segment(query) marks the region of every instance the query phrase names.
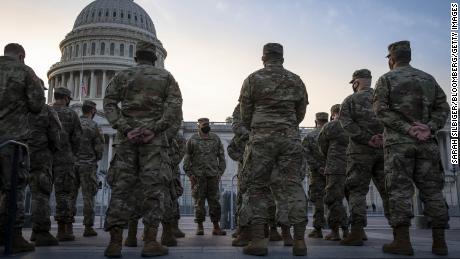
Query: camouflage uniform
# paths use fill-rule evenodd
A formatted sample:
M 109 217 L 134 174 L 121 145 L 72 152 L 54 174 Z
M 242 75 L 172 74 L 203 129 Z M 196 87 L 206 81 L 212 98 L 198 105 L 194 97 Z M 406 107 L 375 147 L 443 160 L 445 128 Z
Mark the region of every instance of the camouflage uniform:
M 104 147 L 104 139 L 96 122 L 91 119 L 81 115 L 80 120 L 83 131 L 82 132 L 76 170 L 76 180 L 75 193 L 73 197 L 73 203 L 76 213 L 76 201 L 80 187 L 81 185 L 83 200 L 83 212 L 84 218 L 83 225 L 90 227 L 94 225 L 95 208 L 95 196 L 98 190 L 97 167 L 97 162 L 102 159 Z M 82 105 L 88 105 L 96 108 L 96 103 L 84 101 L 86 102 Z
M 346 187 L 349 194 L 349 202 L 352 226 L 356 225 L 362 227 L 367 226 L 366 196 L 369 190 L 369 186 L 371 179 L 379 192 L 383 202 L 385 215 L 388 219 L 388 200 L 385 189 L 385 177 L 383 153 L 383 149 L 369 146 L 368 143 L 374 135 L 383 134 L 383 126 L 377 119 L 372 109 L 373 88 L 364 88 L 347 97 L 342 103 L 339 120 L 343 128 L 350 139 L 347 151 L 348 160 L 347 169 Z M 370 71 L 366 70 L 357 70 L 352 78 L 370 78 Z
M 193 176 L 195 180 L 192 184 L 192 194 L 195 204 L 195 222 L 199 223 L 204 222 L 206 213 L 205 208 L 205 201 L 208 200 L 209 210 L 209 215 L 212 222 L 219 222 L 221 215 L 221 207 L 219 201 L 219 186 L 220 178 L 225 171 L 226 166 L 224 149 L 220 139 L 215 133 L 209 133 L 209 137 L 202 137 L 199 133 L 195 133 L 187 142 L 183 168 L 187 176 Z
M 348 145 L 348 138 L 345 133 L 338 120 L 334 120 L 324 125 L 318 137 L 318 144 L 320 151 L 326 159 L 326 164 L 324 172 L 326 179 L 324 202 L 328 209 L 327 218 L 328 224 L 332 229 L 342 227 L 347 229 L 347 213 L 343 204 L 343 200 L 345 196 L 345 175 L 347 163 L 346 158 L 346 149 Z
M 172 205 L 173 212 L 172 213 L 174 219 L 179 220 L 180 218 L 180 207 L 178 199 L 183 193 L 183 188 L 181 182 L 181 174 L 180 170 L 179 165 L 183 158 L 185 154 L 185 149 L 186 141 L 182 134 L 178 133 L 171 141 L 171 146 L 170 155 L 172 164 L 171 164 L 173 176 L 172 185 L 171 191 L 175 193 L 171 196 L 173 196 Z
M 32 195 L 32 213 L 33 231 L 37 233 L 40 232 L 49 232 L 51 227 L 49 198 L 52 191 L 52 166 L 53 154 L 59 150 L 60 146 L 60 136 L 62 127 L 57 114 L 50 106 L 44 105 L 40 113 L 29 116 L 29 122 L 32 129 L 29 143 L 31 169 L 30 178 L 30 187 Z
M 44 92 L 39 80 L 32 69 L 10 57 L 6 56 L 0 56 L 0 142 L 10 140 L 14 140 L 27 143 L 30 136 L 30 128 L 28 118 L 30 112 L 36 114 L 40 113 L 45 103 Z M 3 230 L 6 219 L 6 199 L 11 187 L 11 177 L 14 148 L 10 145 L 0 150 L 0 195 L 1 199 L 0 206 L 0 230 Z M 18 229 L 22 228 L 24 221 L 24 191 L 29 175 L 27 163 L 20 163 L 23 165 L 18 171 L 18 181 L 16 197 L 17 211 L 14 227 Z M 21 161 L 23 161 L 25 154 L 21 154 Z
M 169 193 L 169 186 L 172 176 L 168 154 L 169 142 L 165 131 L 180 119 L 177 115 L 181 112 L 182 99 L 179 87 L 172 75 L 164 69 L 155 67 L 150 64 L 141 63 L 133 67 L 119 72 L 110 82 L 106 90 L 104 101 L 104 108 L 108 121 L 117 131 L 114 147 L 115 151 L 107 177 L 108 182 L 112 188 L 112 193 L 104 228 L 107 232 L 113 228 L 121 228 L 126 225 L 133 211 L 129 202 L 136 189 L 141 189 L 143 225 L 157 228 L 165 213 L 165 206 L 170 206 Z M 155 137 L 149 144 L 132 144 L 125 135 L 134 128 L 145 128 L 154 132 Z M 117 105 L 121 102 L 121 108 Z
M 74 222 L 75 211 L 74 210 L 73 199 L 77 181 L 75 173 L 75 165 L 80 144 L 82 131 L 81 124 L 77 113 L 70 108 L 66 106 L 55 104 L 52 105 L 53 110 L 57 113 L 63 128 L 61 132 L 61 145 L 59 151 L 54 154 L 53 159 L 53 171 L 56 205 L 55 220 L 61 223 L 70 223 Z M 63 88 L 56 88 L 54 93 L 61 93 L 70 96 L 70 90 Z

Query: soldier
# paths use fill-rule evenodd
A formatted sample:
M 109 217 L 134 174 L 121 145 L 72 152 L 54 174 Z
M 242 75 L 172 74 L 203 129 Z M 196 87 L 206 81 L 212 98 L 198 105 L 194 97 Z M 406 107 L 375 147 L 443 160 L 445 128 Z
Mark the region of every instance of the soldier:
M 31 137 L 28 143 L 30 154 L 30 187 L 32 196 L 31 203 L 32 210 L 31 215 L 33 224 L 32 229 L 31 241 L 35 241 L 35 246 L 53 246 L 58 245 L 57 239 L 49 233 L 51 228 L 49 199 L 52 191 L 52 166 L 53 154 L 59 150 L 60 146 L 60 136 L 62 127 L 57 114 L 51 107 L 45 104 L 40 113 L 29 115 L 29 123 L 31 127 Z M 40 80 L 44 90 L 48 90 L 44 86 L 43 81 Z
M 59 241 L 72 241 L 76 239 L 73 233 L 74 212 L 73 197 L 75 192 L 77 181 L 75 173 L 75 165 L 82 133 L 81 123 L 76 112 L 69 108 L 69 104 L 72 99 L 70 90 L 60 87 L 55 89 L 54 94 L 55 101 L 52 106 L 53 110 L 57 113 L 63 128 L 61 132 L 61 145 L 59 151 L 53 154 L 53 171 L 56 206 L 55 219 L 58 223 L 58 230 L 57 237 Z
M 30 139 L 30 128 L 28 122 L 29 113 L 37 114 L 41 112 L 45 101 L 44 92 L 39 80 L 32 69 L 24 64 L 25 52 L 24 48 L 20 45 L 16 43 L 12 43 L 5 46 L 4 51 L 4 56 L 0 56 L 0 143 L 11 140 L 27 143 Z M 25 252 L 34 250 L 34 245 L 26 241 L 22 235 L 22 229 L 24 222 L 24 194 L 27 183 L 27 179 L 29 175 L 28 168 L 21 166 L 18 170 L 18 180 L 16 190 L 16 217 L 13 224 L 14 230 L 13 229 L 12 252 L 14 253 Z M 3 240 L 7 214 L 7 199 L 11 190 L 11 175 L 13 168 L 14 147 L 9 145 L 0 149 L 0 196 L 1 200 L 0 205 L 0 244 L 3 245 L 5 240 Z M 21 164 L 24 166 L 25 154 L 20 153 Z
M 388 63 L 391 71 L 381 76 L 377 82 L 374 97 L 374 111 L 384 126 L 384 135 L 385 163 L 387 190 L 389 197 L 390 224 L 393 229 L 394 241 L 383 246 L 383 252 L 390 253 L 412 255 L 413 251 L 409 235 L 409 227 L 413 217 L 412 206 L 412 198 L 414 194 L 414 184 L 418 188 L 421 199 L 424 205 L 424 214 L 431 219 L 433 241 L 432 252 L 437 255 L 448 255 L 448 250 L 445 239 L 445 228 L 447 227 L 449 218 L 447 205 L 442 192 L 444 184 L 444 173 L 441 167 L 439 150 L 435 137 L 438 130 L 444 127 L 449 113 L 449 106 L 447 102 L 445 93 L 432 76 L 410 66 L 411 56 L 410 41 L 400 41 L 389 45 Z
M 346 238 L 348 234 L 348 226 L 347 213 L 343 204 L 343 200 L 345 196 L 345 176 L 347 164 L 346 157 L 346 150 L 349 141 L 338 119 L 340 108 L 340 104 L 336 104 L 331 107 L 331 113 L 332 121 L 324 125 L 324 126 L 319 134 L 318 141 L 319 150 L 326 159 L 324 171 L 326 178 L 326 183 L 324 197 L 324 203 L 327 207 L 328 211 L 327 216 L 327 220 L 328 224 L 331 229 L 330 233 L 324 237 L 325 240 L 336 241 L 340 240 L 339 228 L 341 227 L 343 232 L 343 237 Z
M 351 218 L 351 232 L 349 236 L 341 241 L 340 244 L 345 245 L 363 245 L 363 240 L 367 239 L 363 228 L 367 225 L 366 200 L 366 196 L 368 192 L 371 179 L 379 192 L 382 199 L 385 215 L 388 219 L 388 198 L 385 189 L 385 178 L 383 154 L 383 125 L 379 122 L 372 109 L 373 88 L 370 88 L 372 79 L 371 72 L 366 69 L 360 69 L 353 73 L 351 82 L 354 93 L 346 98 L 342 104 L 339 119 L 340 123 L 350 140 L 347 151 L 348 162 L 347 167 L 346 188 L 349 194 L 349 203 Z
M 203 223 L 206 215 L 205 206 L 205 201 L 208 200 L 209 210 L 209 215 L 214 227 L 212 233 L 214 235 L 226 235 L 225 231 L 221 230 L 219 223 L 221 215 L 221 207 L 219 201 L 219 187 L 220 179 L 225 171 L 226 166 L 224 149 L 220 139 L 216 134 L 212 133 L 208 118 L 200 118 L 198 121 L 198 133 L 194 134 L 186 143 L 186 151 L 183 168 L 186 174 L 190 179 L 191 183 L 192 193 L 195 205 L 195 220 L 197 227 L 196 235 L 204 235 Z
M 304 148 L 305 158 L 306 158 L 309 170 L 309 200 L 314 204 L 313 221 L 313 225 L 314 229 L 308 236 L 312 238 L 323 238 L 322 229 L 324 226 L 326 221 L 324 215 L 324 202 L 323 202 L 326 183 L 326 178 L 324 174 L 324 170 L 326 161 L 325 157 L 320 153 L 318 143 L 318 137 L 321 130 L 328 121 L 329 117 L 328 113 L 324 112 L 316 113 L 315 129 L 308 133 L 303 140 L 302 144 Z
M 131 212 L 129 200 L 136 189 L 142 189 L 142 215 L 144 226 L 144 245 L 141 256 L 148 257 L 168 254 L 168 249 L 160 244 L 156 240 L 159 224 L 165 215 L 165 207 L 172 202 L 167 199 L 172 176 L 168 154 L 168 139 L 165 131 L 180 120 L 182 101 L 181 93 L 178 85 L 171 73 L 162 68 L 155 67 L 156 55 L 156 48 L 153 43 L 140 41 L 137 45 L 136 56 L 136 66 L 119 72 L 110 82 L 106 90 L 104 101 L 104 110 L 109 122 L 117 132 L 115 142 L 115 155 L 111 162 L 111 166 L 106 179 L 112 188 L 112 193 L 105 221 L 105 230 L 110 232 L 111 240 L 104 254 L 108 257 L 121 257 L 123 227 L 128 223 Z
M 81 185 L 83 200 L 83 211 L 84 217 L 83 224 L 85 227 L 83 235 L 84 237 L 97 236 L 97 232 L 93 229 L 95 212 L 95 196 L 98 190 L 97 167 L 97 162 L 102 159 L 104 147 L 104 140 L 97 123 L 93 119 L 97 112 L 96 103 L 85 99 L 82 106 L 82 111 L 83 115 L 80 118 L 81 125 L 83 129 L 81 139 L 80 146 L 77 158 L 76 177 L 76 184 L 73 199 L 74 212 L 76 213 L 76 203 L 79 190 Z
M 247 189 L 243 194 L 243 202 L 239 218 L 241 225 L 251 225 L 251 241 L 243 250 L 244 254 L 259 255 L 264 255 L 268 253 L 266 240 L 264 238 L 264 225 L 268 223 L 268 204 L 272 195 L 269 191 L 268 186 L 274 165 L 278 165 L 283 193 L 275 195 L 278 213 L 278 223 L 287 226 L 294 225 L 294 236 L 293 255 L 306 255 L 306 247 L 304 237 L 307 220 L 306 196 L 302 186 L 302 174 L 303 154 L 299 130 L 299 124 L 304 119 L 308 98 L 305 86 L 300 77 L 283 68 L 283 46 L 277 43 L 267 43 L 263 49 L 263 56 L 264 68 L 253 73 L 244 81 L 239 99 L 240 104 L 242 124 L 251 131 L 248 144 L 244 155 L 243 174 L 247 179 Z

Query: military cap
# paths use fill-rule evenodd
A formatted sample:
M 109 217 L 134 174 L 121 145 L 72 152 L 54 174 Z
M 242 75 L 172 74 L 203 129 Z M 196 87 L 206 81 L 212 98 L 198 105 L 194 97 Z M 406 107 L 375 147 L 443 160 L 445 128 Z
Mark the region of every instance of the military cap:
M 201 118 L 199 119 L 198 120 L 199 125 L 200 124 L 209 123 L 209 119 L 207 118 Z
M 150 52 L 154 54 L 156 53 L 156 47 L 153 43 L 144 41 L 139 41 L 136 46 L 136 52 L 141 52 L 139 51 L 146 52 Z
M 54 92 L 60 94 L 68 96 L 72 101 L 71 92 L 69 89 L 63 87 L 59 87 L 55 89 Z
M 324 112 L 319 112 L 315 114 L 316 120 L 327 121 L 329 117 L 328 113 Z
M 341 104 L 336 104 L 332 106 L 331 109 L 331 113 L 338 113 L 340 112 Z
M 269 55 L 274 55 L 283 56 L 283 47 L 281 44 L 277 43 L 268 43 L 264 45 L 263 50 L 263 54 L 264 56 Z
M 389 54 L 388 53 L 387 58 L 392 54 L 400 52 L 406 52 L 410 53 L 411 52 L 410 41 L 400 41 L 392 43 L 388 46 L 388 50 Z
M 361 78 L 372 78 L 371 71 L 367 69 L 359 69 L 354 72 L 352 76 L 352 80 L 348 83 L 352 84 L 356 79 Z
M 94 108 L 95 110 L 97 106 L 95 102 L 89 100 L 85 100 L 83 103 L 83 106 L 88 106 Z

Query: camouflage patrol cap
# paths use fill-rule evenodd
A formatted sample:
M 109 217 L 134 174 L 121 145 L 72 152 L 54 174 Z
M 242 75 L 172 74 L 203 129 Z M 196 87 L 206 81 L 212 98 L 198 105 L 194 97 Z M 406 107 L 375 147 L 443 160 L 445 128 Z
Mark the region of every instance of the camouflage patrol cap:
M 95 102 L 89 100 L 85 100 L 83 103 L 83 106 L 88 106 L 94 108 L 95 110 L 97 106 Z
M 338 113 L 340 112 L 341 104 L 336 104 L 332 106 L 331 109 L 331 113 Z
M 68 89 L 63 87 L 59 87 L 55 89 L 54 92 L 58 94 L 66 95 L 67 96 L 72 100 L 71 93 L 72 92 Z
M 156 47 L 153 43 L 144 41 L 139 41 L 136 46 L 136 52 L 149 52 L 155 54 L 156 52 Z
M 200 118 L 199 120 L 198 118 L 198 123 L 201 124 L 209 123 L 209 119 L 207 118 Z
M 271 55 L 274 56 L 283 56 L 283 47 L 281 44 L 277 43 L 268 43 L 264 45 L 263 50 L 263 56 Z
M 411 53 L 410 41 L 404 40 L 406 41 L 401 41 L 395 42 L 391 44 L 388 46 L 388 50 L 389 54 L 388 53 L 387 58 L 391 56 L 392 54 L 401 53 Z
M 316 120 L 325 121 L 327 121 L 329 117 L 328 113 L 324 112 L 319 112 L 315 114 L 315 116 Z
M 359 69 L 354 72 L 352 76 L 352 80 L 348 83 L 352 84 L 356 79 L 361 78 L 372 78 L 371 71 L 367 69 Z

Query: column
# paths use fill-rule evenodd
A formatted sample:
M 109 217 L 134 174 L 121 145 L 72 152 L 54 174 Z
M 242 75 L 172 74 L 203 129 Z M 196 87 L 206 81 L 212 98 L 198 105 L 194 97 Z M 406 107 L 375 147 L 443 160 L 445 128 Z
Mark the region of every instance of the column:
M 52 103 L 53 99 L 53 91 L 55 87 L 55 81 L 56 81 L 55 77 L 54 77 L 49 80 L 48 95 L 48 103 Z
M 91 79 L 90 88 L 91 88 L 90 92 L 90 96 L 91 98 L 95 98 L 97 89 L 96 83 L 95 72 L 94 70 L 91 70 L 91 77 L 90 81 Z
M 107 71 L 105 70 L 103 70 L 102 88 L 102 98 L 106 97 L 105 96 L 105 92 L 107 85 Z
M 73 72 L 70 72 L 70 74 L 68 82 L 68 89 L 70 90 L 73 97 L 74 98 L 75 98 L 74 85 L 74 79 Z
M 61 75 L 61 80 L 60 87 L 65 87 L 65 76 L 63 72 Z

